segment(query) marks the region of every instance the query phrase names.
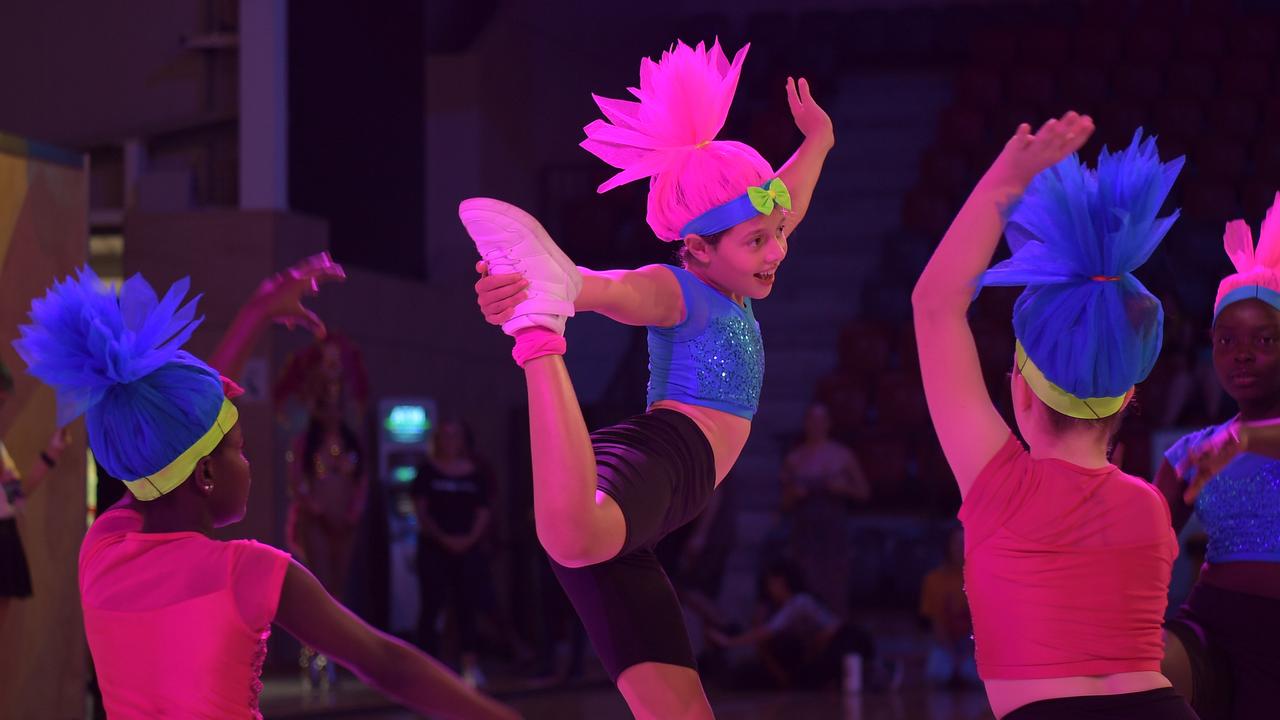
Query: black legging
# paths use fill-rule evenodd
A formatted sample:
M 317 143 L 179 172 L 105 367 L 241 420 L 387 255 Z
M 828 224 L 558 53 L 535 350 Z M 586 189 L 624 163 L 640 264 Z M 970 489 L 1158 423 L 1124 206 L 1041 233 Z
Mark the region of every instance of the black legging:
M 1144 692 L 1095 696 L 1060 698 L 1034 702 L 1016 709 L 1005 716 L 1004 720 L 1198 720 L 1198 716 L 1172 688 L 1163 688 Z
M 678 597 L 655 553 L 656 543 L 703 511 L 715 486 L 714 452 L 702 431 L 689 417 L 675 411 L 658 409 L 591 433 L 597 464 L 597 488 L 614 498 L 626 521 L 626 542 L 617 556 L 602 563 L 572 569 L 551 561 L 554 572 L 584 626 L 598 657 L 612 680 L 634 664 L 653 662 L 697 668 Z
M 487 568 L 479 552 L 473 549 L 463 554 L 456 554 L 442 548 L 430 539 L 419 536 L 418 571 L 421 602 L 421 610 L 418 628 L 420 645 L 430 654 L 439 655 L 440 638 L 436 621 L 441 610 L 450 607 L 457 622 L 459 653 L 467 653 L 477 651 L 475 608 L 481 600 L 477 576 Z
M 1180 640 L 1188 655 L 1193 676 L 1193 705 L 1203 720 L 1248 720 L 1275 716 L 1276 694 L 1280 687 L 1280 600 L 1232 591 L 1202 582 L 1197 584 L 1173 620 L 1166 624 L 1166 629 Z

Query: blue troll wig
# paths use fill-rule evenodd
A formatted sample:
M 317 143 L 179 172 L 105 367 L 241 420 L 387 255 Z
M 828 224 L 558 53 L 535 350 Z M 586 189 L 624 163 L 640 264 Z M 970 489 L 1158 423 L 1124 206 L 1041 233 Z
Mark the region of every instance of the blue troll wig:
M 204 319 L 194 317 L 198 296 L 183 304 L 190 283 L 185 278 L 173 284 L 161 299 L 140 275 L 133 276 L 114 292 L 87 267 L 55 284 L 30 306 L 30 324 L 20 327 L 20 338 L 12 343 L 32 374 L 56 391 L 58 426 L 63 426 L 83 414 L 86 418 L 89 444 L 99 462 L 112 476 L 122 479 L 139 499 L 151 500 L 177 487 L 189 476 L 197 461 L 211 451 L 236 421 L 236 409 L 226 398 L 219 373 L 181 348 Z
M 1013 319 L 1019 367 L 1038 397 L 1055 410 L 1074 418 L 1102 418 L 1119 412 L 1130 389 L 1149 375 L 1161 348 L 1163 329 L 1162 304 L 1131 274 L 1147 260 L 1178 217 L 1177 210 L 1163 218 L 1157 215 L 1184 163 L 1184 157 L 1162 164 L 1153 138 L 1143 139 L 1139 128 L 1126 150 L 1113 153 L 1104 147 L 1094 171 L 1073 155 L 1037 175 L 1009 214 L 1005 234 L 1013 256 L 988 270 L 980 279 L 979 286 L 1027 286 L 1015 304 Z

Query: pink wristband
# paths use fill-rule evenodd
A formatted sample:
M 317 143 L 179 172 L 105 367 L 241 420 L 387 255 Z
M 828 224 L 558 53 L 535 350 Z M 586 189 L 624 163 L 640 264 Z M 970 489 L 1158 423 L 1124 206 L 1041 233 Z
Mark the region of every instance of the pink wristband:
M 512 351 L 513 358 L 522 369 L 528 362 L 537 358 L 549 355 L 564 355 L 567 349 L 565 338 L 561 335 L 551 330 L 540 327 L 533 327 L 518 332 L 515 336 L 515 345 Z

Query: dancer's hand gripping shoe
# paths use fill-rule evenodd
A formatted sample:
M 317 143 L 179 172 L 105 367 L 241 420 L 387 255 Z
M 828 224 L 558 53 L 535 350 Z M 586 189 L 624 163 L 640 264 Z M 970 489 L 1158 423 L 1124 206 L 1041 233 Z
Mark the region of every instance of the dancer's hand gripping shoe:
M 527 298 L 515 307 L 511 318 L 502 324 L 503 332 L 514 337 L 522 330 L 538 327 L 563 335 L 566 319 L 574 314 L 574 302 L 581 290 L 582 278 L 576 266 L 560 249 L 537 220 L 523 210 L 508 203 L 489 198 L 469 198 L 459 205 L 459 217 L 492 273 L 520 273 L 529 283 Z

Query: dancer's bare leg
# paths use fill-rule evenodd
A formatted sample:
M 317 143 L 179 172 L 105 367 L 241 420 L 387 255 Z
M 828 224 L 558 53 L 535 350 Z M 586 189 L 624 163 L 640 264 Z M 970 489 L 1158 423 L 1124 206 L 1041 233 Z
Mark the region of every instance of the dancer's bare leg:
M 663 663 L 645 662 L 630 667 L 619 676 L 617 685 L 632 712 L 638 720 L 707 720 L 715 717 L 707 699 L 697 672 L 691 668 Z
M 625 542 L 626 526 L 622 512 L 612 498 L 597 490 L 596 460 L 582 413 L 562 357 L 558 355 L 548 355 L 528 361 L 525 367 L 528 396 L 536 528 L 541 543 L 551 557 L 563 566 L 576 567 L 602 562 L 616 556 Z
M 1161 665 L 1161 672 L 1171 683 L 1175 691 L 1183 697 L 1189 704 L 1194 701 L 1193 692 L 1194 687 L 1190 659 L 1186 649 L 1175 634 L 1165 631 L 1164 635 L 1165 645 L 1165 653 Z

